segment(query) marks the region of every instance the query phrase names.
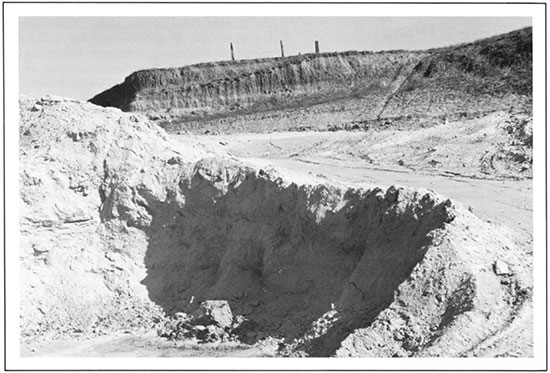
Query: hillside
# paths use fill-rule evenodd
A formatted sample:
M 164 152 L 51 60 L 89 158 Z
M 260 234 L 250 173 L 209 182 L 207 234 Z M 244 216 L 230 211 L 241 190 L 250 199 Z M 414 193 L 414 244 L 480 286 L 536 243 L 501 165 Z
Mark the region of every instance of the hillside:
M 463 45 L 420 51 L 357 52 L 310 54 L 289 57 L 207 63 L 177 68 L 144 70 L 133 73 L 121 83 L 93 97 L 90 102 L 102 106 L 113 106 L 126 111 L 143 112 L 173 130 L 205 128 L 210 122 L 216 127 L 226 127 L 230 130 L 240 126 L 244 130 L 271 130 L 281 128 L 311 127 L 326 129 L 328 124 L 342 125 L 354 122 L 362 123 L 391 118 L 395 120 L 428 117 L 439 119 L 443 117 L 459 118 L 513 107 L 520 111 L 530 111 L 532 91 L 532 28 L 527 28 Z M 250 128 L 250 121 L 254 122 L 255 128 Z M 242 117 L 247 123 L 241 126 Z
M 430 55 L 417 64 L 409 78 L 393 96 L 388 100 L 388 104 L 381 116 L 399 116 L 425 113 L 429 115 L 446 114 L 450 112 L 488 111 L 516 105 L 519 107 L 530 102 L 532 94 L 532 28 L 527 28 L 506 34 L 459 46 L 433 50 Z

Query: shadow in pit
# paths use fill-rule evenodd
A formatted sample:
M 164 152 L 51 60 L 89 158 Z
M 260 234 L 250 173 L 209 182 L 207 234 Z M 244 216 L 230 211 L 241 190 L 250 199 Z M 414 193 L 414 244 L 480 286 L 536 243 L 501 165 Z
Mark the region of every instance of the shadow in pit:
M 308 356 L 315 357 L 327 357 L 334 356 L 337 350 L 341 347 L 341 343 L 352 333 L 358 329 L 369 327 L 379 314 L 391 304 L 398 286 L 408 278 L 416 264 L 421 261 L 426 251 L 419 251 L 417 256 L 407 264 L 408 268 L 389 278 L 378 278 L 387 282 L 382 289 L 373 290 L 378 286 L 375 285 L 367 290 L 356 295 L 362 297 L 362 301 L 339 311 L 339 319 L 328 329 L 327 333 L 300 345 L 297 349 L 306 352 Z M 391 265 L 391 263 L 380 263 L 380 265 L 386 264 Z M 349 284 L 354 287 L 354 283 Z
M 162 307 L 169 316 L 177 312 L 192 312 L 202 300 L 227 299 L 235 315 L 241 314 L 256 322 L 260 332 L 253 336 L 251 342 L 268 335 L 293 339 L 305 334 L 313 323 L 326 312 L 332 301 L 346 310 L 342 320 L 329 333 L 307 347 L 307 351 L 314 356 L 330 356 L 345 336 L 353 329 L 366 326 L 391 302 L 394 292 L 425 254 L 422 248 L 430 242 L 427 232 L 443 226 L 446 214 L 445 207 L 431 199 L 414 196 L 415 200 L 398 202 L 399 190 L 388 190 L 384 195 L 379 188 L 371 191 L 351 190 L 344 192 L 328 186 L 300 187 L 295 184 L 285 185 L 261 173 L 243 172 L 232 174 L 227 170 L 205 170 L 197 168 L 190 180 L 181 180 L 178 190 L 170 191 L 165 201 L 158 201 L 147 189 L 136 190 L 136 199 L 152 218 L 148 226 L 141 227 L 148 236 L 149 242 L 145 257 L 147 276 L 142 282 L 147 288 L 151 300 Z M 333 208 L 342 200 L 346 203 L 338 209 Z

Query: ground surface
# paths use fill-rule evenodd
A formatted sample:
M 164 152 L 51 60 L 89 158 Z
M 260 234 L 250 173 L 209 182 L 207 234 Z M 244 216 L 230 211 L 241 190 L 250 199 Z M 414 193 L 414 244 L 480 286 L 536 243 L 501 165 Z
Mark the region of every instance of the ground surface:
M 194 137 L 212 146 L 219 146 L 238 157 L 259 163 L 270 164 L 298 172 L 304 172 L 318 176 L 352 183 L 385 187 L 394 184 L 408 186 L 428 188 L 461 203 L 466 207 L 472 207 L 478 217 L 522 231 L 528 238 L 532 233 L 532 178 L 523 179 L 497 178 L 486 176 L 476 176 L 476 170 L 466 169 L 462 175 L 456 173 L 455 168 L 433 167 L 416 169 L 414 164 L 408 167 L 388 162 L 371 163 L 363 159 L 361 154 L 353 151 L 352 146 L 371 136 L 363 132 L 287 132 L 267 134 L 243 134 Z M 394 157 L 394 147 L 377 151 L 380 157 Z M 175 136 L 181 141 L 186 141 L 186 136 Z M 394 136 L 393 131 L 386 131 L 388 135 Z M 403 136 L 411 136 L 407 132 Z
M 115 334 L 97 337 L 79 337 L 51 342 L 51 341 L 38 339 L 21 346 L 21 357 L 144 357 L 199 357 L 203 356 L 214 357 L 267 357 L 276 355 L 276 344 L 266 342 L 253 346 L 249 346 L 236 343 L 214 343 L 200 344 L 195 341 L 184 342 L 180 341 L 171 341 L 158 337 L 155 331 L 150 332 L 118 333 Z

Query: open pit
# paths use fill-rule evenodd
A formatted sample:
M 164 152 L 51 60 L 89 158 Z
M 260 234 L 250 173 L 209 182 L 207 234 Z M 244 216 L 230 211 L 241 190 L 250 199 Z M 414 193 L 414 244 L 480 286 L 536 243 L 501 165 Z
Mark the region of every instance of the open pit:
M 179 312 L 192 313 L 203 300 L 228 300 L 234 315 L 240 315 L 254 323 L 243 343 L 253 344 L 269 337 L 279 338 L 281 355 L 298 356 L 469 356 L 514 319 L 531 292 L 529 282 L 514 272 L 521 264 L 510 248 L 514 241 L 461 207 L 429 190 L 396 187 L 364 189 L 304 176 L 292 176 L 280 170 L 250 165 L 198 144 L 179 149 L 161 130 L 140 116 L 66 100 L 27 100 L 21 103 L 21 149 L 22 177 L 21 262 L 22 278 L 21 333 L 24 340 L 37 337 L 62 338 L 75 333 L 100 334 L 123 330 L 151 330 Z M 508 272 L 500 275 L 493 271 L 495 260 L 505 261 Z
M 257 323 L 261 335 L 297 338 L 307 332 L 312 323 L 334 307 L 338 312 L 342 322 L 350 322 L 358 327 L 368 325 L 381 310 L 389 305 L 399 284 L 403 282 L 422 259 L 431 242 L 431 234 L 453 220 L 449 202 L 444 203 L 432 194 L 407 191 L 401 189 L 343 190 L 323 185 L 313 186 L 299 186 L 265 174 L 244 171 L 235 166 L 205 165 L 201 162 L 196 167 L 191 180 L 180 180 L 181 195 L 162 201 L 156 200 L 137 190 L 136 199 L 143 200 L 151 220 L 144 230 L 148 237 L 148 246 L 145 256 L 147 276 L 142 282 L 147 288 L 150 298 L 168 313 L 185 311 L 207 299 L 228 299 L 234 313 L 244 315 Z

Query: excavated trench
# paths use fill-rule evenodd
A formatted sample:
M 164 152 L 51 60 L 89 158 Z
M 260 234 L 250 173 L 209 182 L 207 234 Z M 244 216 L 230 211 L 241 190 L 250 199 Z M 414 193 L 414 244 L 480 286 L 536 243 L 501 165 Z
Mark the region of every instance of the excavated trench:
M 333 309 L 337 310 L 338 318 L 324 337 L 307 346 L 309 355 L 331 355 L 347 335 L 355 329 L 368 326 L 380 312 L 392 302 L 395 291 L 422 259 L 432 239 L 431 233 L 453 219 L 449 203 L 431 194 L 395 188 L 370 190 L 348 189 L 325 185 L 299 186 L 263 172 L 210 162 L 200 162 L 195 168 L 190 178 L 182 178 L 177 189 L 167 194 L 167 198 L 160 200 L 145 188 L 134 190 L 134 200 L 151 218 L 142 228 L 148 236 L 148 246 L 145 254 L 146 278 L 141 282 L 146 286 L 151 300 L 162 307 L 166 313 L 191 312 L 203 300 L 221 299 L 228 301 L 235 315 L 243 315 L 256 324 L 253 342 L 267 336 L 283 337 L 288 341 L 304 335 L 314 322 Z M 140 225 L 135 220 L 128 225 Z

